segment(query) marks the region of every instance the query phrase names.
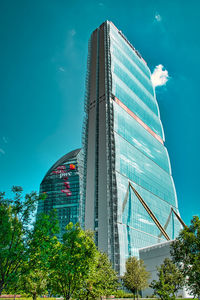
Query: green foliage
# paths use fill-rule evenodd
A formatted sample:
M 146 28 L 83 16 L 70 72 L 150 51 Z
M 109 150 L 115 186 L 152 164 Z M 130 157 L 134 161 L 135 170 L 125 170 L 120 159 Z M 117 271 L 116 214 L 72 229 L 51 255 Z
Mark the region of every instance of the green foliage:
M 103 295 L 106 296 L 112 295 L 115 292 L 119 285 L 118 280 L 117 274 L 116 273 L 113 269 L 111 264 L 106 254 L 104 253 L 100 253 L 99 251 L 97 262 L 91 270 L 88 276 L 84 282 L 83 283 L 82 287 L 76 294 L 79 300 L 80 299 L 95 299 Z
M 18 280 L 20 274 L 20 270 L 23 264 L 27 261 L 28 257 L 27 247 L 28 235 L 30 230 L 30 226 L 33 213 L 35 210 L 36 204 L 38 200 L 38 197 L 35 192 L 26 195 L 24 200 L 22 193 L 23 191 L 21 187 L 13 187 L 12 191 L 14 195 L 13 199 L 5 199 L 5 193 L 0 193 L 0 271 L 0 296 L 3 290 L 10 286 Z
M 19 300 L 17 299 L 22 300 L 32 300 L 32 297 L 26 297 L 25 295 L 21 294 L 20 293 L 21 297 L 19 298 L 15 298 L 15 300 Z M 58 298 L 52 297 L 48 297 L 48 299 L 45 297 L 46 298 L 42 297 L 38 297 L 39 300 L 45 300 L 43 299 L 51 300 L 55 300 Z M 12 298 L 1 298 L 1 300 L 7 300 L 12 299 L 10 300 L 14 299 L 14 297 Z
M 166 258 L 161 266 L 157 268 L 158 272 L 158 280 L 153 280 L 151 284 L 150 283 L 150 287 L 154 289 L 154 295 L 158 295 L 162 300 L 176 299 L 175 293 L 182 287 L 184 282 L 182 274 L 180 272 L 174 263 L 168 258 Z
M 57 219 L 57 215 L 55 211 L 51 211 L 48 215 L 42 214 L 38 217 L 35 223 L 34 228 L 29 234 L 28 251 L 28 261 L 23 265 L 22 270 L 22 274 L 18 283 L 18 287 L 26 293 L 26 295 L 32 296 L 33 299 L 36 299 L 38 295 L 47 293 L 48 279 L 50 265 L 54 250 L 58 243 L 55 233 L 59 233 L 59 228 Z
M 185 278 L 185 283 L 189 291 L 195 296 L 200 297 L 200 219 L 196 216 L 194 216 L 189 227 L 184 228 L 180 233 L 178 237 L 172 244 L 172 248 L 171 253 L 173 260 L 178 266 L 180 270 Z
M 132 292 L 137 295 L 137 299 L 138 297 L 138 293 L 139 291 L 148 287 L 148 280 L 150 277 L 150 276 L 149 272 L 147 272 L 143 261 L 134 257 L 129 257 L 127 261 L 126 262 L 126 271 L 122 279 L 123 279 L 124 285 Z
M 37 297 L 37 295 L 41 295 L 47 293 L 48 291 L 47 292 L 48 273 L 43 270 L 37 269 L 36 268 L 33 270 L 27 270 L 26 274 L 22 274 L 24 275 L 20 278 L 19 285 L 22 291 L 28 296 L 32 296 L 32 299 L 35 300 Z
M 34 225 L 34 229 L 30 232 L 29 237 L 28 245 L 29 255 L 28 268 L 39 268 L 48 271 L 53 254 L 55 248 L 58 243 L 57 236 L 56 238 L 55 234 L 59 233 L 59 226 L 57 218 L 57 214 L 55 210 L 53 210 L 47 214 L 42 213 L 38 216 L 36 221 Z
M 134 298 L 134 294 L 125 292 L 125 291 L 122 290 L 118 290 L 113 293 L 116 298 L 132 298 L 133 299 Z
M 66 227 L 66 231 L 63 237 L 63 243 L 59 243 L 55 249 L 54 254 L 51 261 L 50 267 L 51 289 L 53 293 L 59 295 L 63 295 L 66 300 L 71 298 L 82 286 L 84 282 L 92 271 L 96 264 L 96 261 L 98 257 L 97 250 L 93 240 L 91 237 L 91 233 L 84 232 L 78 224 L 74 225 L 70 222 Z

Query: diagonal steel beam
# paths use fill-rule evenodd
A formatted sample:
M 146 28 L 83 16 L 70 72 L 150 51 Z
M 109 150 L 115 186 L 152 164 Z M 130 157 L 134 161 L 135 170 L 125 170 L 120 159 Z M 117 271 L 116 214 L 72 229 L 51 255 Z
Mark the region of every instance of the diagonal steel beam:
M 180 223 L 181 223 L 184 228 L 187 228 L 186 224 L 184 222 L 176 212 L 171 206 L 171 209 L 177 218 Z
M 166 222 L 164 226 L 165 232 L 167 228 L 172 214 L 172 209 L 170 209 L 170 212 Z M 160 232 L 160 235 L 159 233 L 158 238 L 161 238 L 162 234 L 162 232 Z
M 134 193 L 145 209 L 154 222 L 158 228 L 162 233 L 167 240 L 170 240 L 170 238 L 165 230 L 160 223 L 156 217 L 150 209 L 149 207 L 139 194 L 136 190 L 129 181 L 129 184 L 132 189 Z
M 184 222 L 172 207 L 171 208 L 171 209 L 167 220 L 165 225 L 164 226 L 165 231 L 168 226 L 172 213 L 173 212 L 176 217 L 180 223 L 181 223 L 184 228 L 185 228 L 187 227 L 185 223 Z M 161 232 L 158 237 L 159 239 L 162 235 L 162 234 Z
M 171 208 L 169 215 L 165 224 L 164 227 L 162 226 L 158 220 L 149 207 L 140 195 L 132 185 L 130 182 L 129 182 L 125 196 L 122 206 L 122 215 L 123 213 L 128 200 L 129 191 L 129 187 L 131 187 L 131 188 L 138 199 L 143 206 L 154 222 L 160 231 L 160 233 L 158 237 L 159 238 L 163 235 L 168 240 L 170 240 L 170 238 L 167 233 L 166 230 L 168 226 L 172 213 L 173 212 L 178 220 L 182 225 L 185 228 L 187 228 L 186 224 L 184 222 L 172 207 Z
M 125 196 L 122 206 L 122 213 L 123 213 L 128 199 L 129 193 L 129 189 L 130 185 L 128 183 L 128 186 Z

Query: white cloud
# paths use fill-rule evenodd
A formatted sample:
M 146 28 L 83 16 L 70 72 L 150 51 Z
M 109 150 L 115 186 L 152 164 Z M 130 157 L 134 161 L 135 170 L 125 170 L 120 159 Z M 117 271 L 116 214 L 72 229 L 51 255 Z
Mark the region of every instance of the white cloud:
M 163 70 L 163 65 L 159 64 L 161 65 L 156 66 L 151 76 L 151 80 L 154 87 L 158 86 L 162 86 L 166 84 L 166 83 L 169 79 L 168 71 L 167 70 Z
M 65 72 L 65 69 L 63 67 L 59 67 L 59 71 L 64 72 Z
M 76 30 L 74 29 L 70 30 L 69 32 L 71 36 L 75 36 L 76 34 Z
M 155 15 L 155 19 L 157 22 L 161 22 L 162 18 L 160 15 L 161 14 L 156 13 Z
M 76 30 L 74 29 L 72 29 L 68 31 L 68 33 L 66 41 L 65 53 L 68 57 L 68 58 L 72 59 L 74 57 L 75 51 L 74 44 L 75 46 L 75 42 L 76 38 L 75 40 Z
M 6 143 L 7 144 L 8 143 L 8 139 L 4 136 L 2 138 L 5 144 Z
M 5 152 L 1 147 L 0 149 L 0 154 L 4 155 L 5 153 Z

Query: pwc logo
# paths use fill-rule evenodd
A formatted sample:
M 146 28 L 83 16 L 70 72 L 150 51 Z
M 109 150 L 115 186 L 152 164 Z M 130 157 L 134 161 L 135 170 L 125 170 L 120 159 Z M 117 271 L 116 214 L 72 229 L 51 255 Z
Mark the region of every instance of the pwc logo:
M 76 170 L 76 166 L 73 164 L 69 164 L 68 167 L 68 169 L 66 165 L 61 165 L 57 167 L 53 172 L 52 170 L 52 174 L 59 174 L 61 179 L 63 179 L 64 187 L 65 188 L 61 189 L 61 192 L 66 194 L 67 198 L 68 197 L 72 195 L 72 193 L 70 189 L 70 185 L 68 180 L 68 176 L 70 176 L 76 173 L 75 171 L 75 173 L 72 171 Z

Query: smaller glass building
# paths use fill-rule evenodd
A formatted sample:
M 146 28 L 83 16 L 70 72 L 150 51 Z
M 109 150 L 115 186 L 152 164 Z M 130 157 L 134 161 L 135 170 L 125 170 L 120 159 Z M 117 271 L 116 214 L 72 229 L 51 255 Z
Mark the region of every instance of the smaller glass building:
M 46 194 L 46 200 L 40 200 L 38 204 L 37 215 L 43 212 L 47 213 L 53 209 L 57 209 L 59 223 L 60 227 L 60 232 L 58 237 L 61 241 L 66 225 L 70 222 L 74 223 L 80 222 L 81 217 L 80 214 L 81 209 L 80 204 L 81 193 L 82 171 L 82 153 L 81 149 L 77 149 L 65 155 L 56 162 L 49 170 L 42 181 L 40 187 L 40 193 Z

